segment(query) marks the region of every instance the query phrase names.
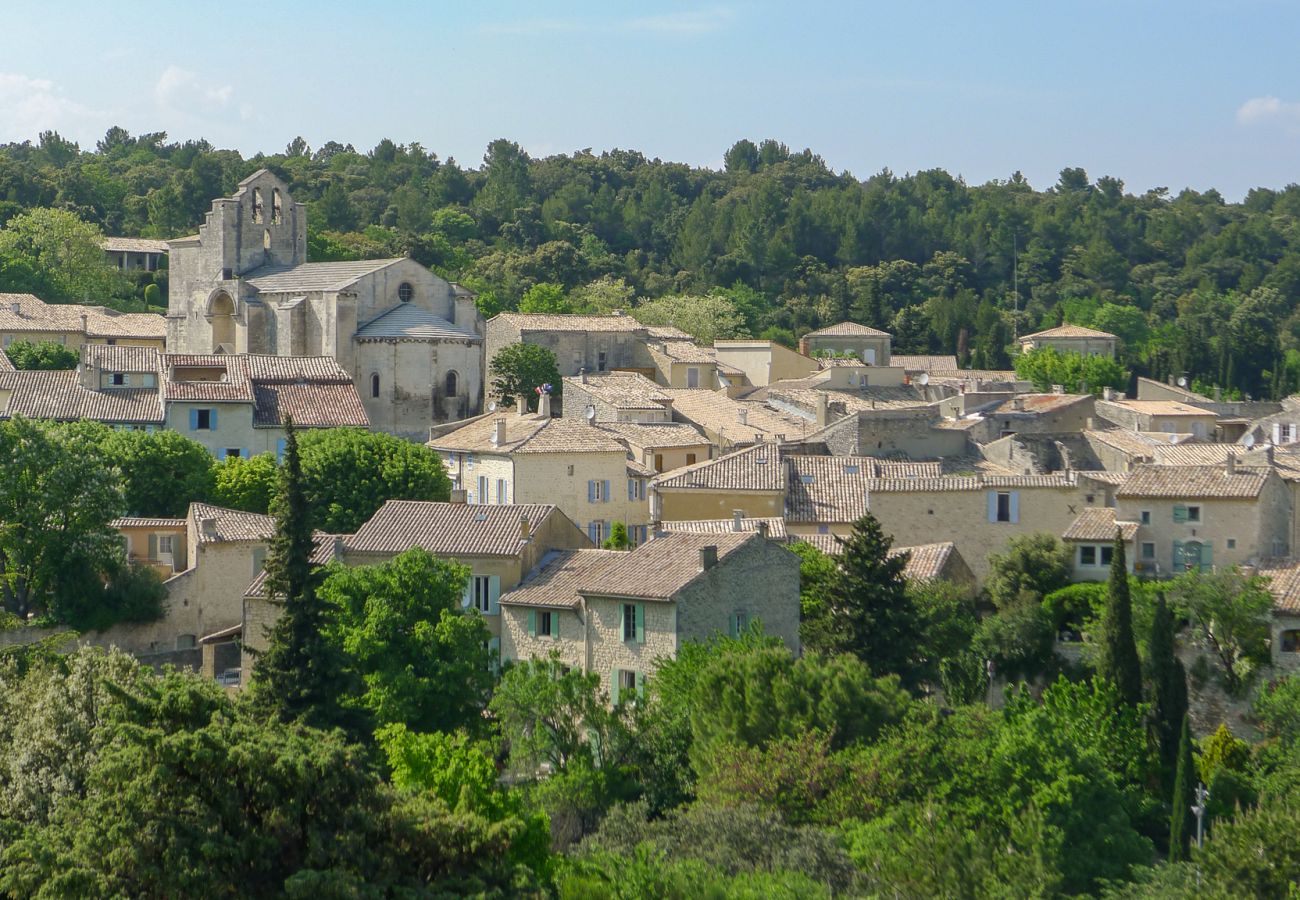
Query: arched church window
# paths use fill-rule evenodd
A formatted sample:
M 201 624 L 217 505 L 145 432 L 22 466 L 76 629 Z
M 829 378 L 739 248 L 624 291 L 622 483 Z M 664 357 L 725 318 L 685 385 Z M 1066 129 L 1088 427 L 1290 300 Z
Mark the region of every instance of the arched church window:
M 260 224 L 263 220 L 263 200 L 261 188 L 254 187 L 253 191 L 252 212 L 252 221 Z
M 371 378 L 371 392 L 372 398 L 379 398 L 380 394 L 380 377 L 378 373 L 372 373 Z
M 281 224 L 282 220 L 282 203 L 281 194 L 278 188 L 273 188 L 272 195 L 272 224 Z
M 413 287 L 409 282 L 404 282 L 399 285 L 398 292 L 398 297 L 400 302 L 405 303 L 410 302 L 413 297 Z
M 447 372 L 445 379 L 445 394 L 448 398 L 457 396 L 458 382 L 458 377 L 456 372 L 453 370 Z

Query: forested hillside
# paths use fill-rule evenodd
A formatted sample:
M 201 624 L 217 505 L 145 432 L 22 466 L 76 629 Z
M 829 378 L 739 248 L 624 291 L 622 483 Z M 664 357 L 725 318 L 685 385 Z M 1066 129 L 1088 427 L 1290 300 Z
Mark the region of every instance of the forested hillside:
M 67 209 L 111 235 L 171 237 L 194 231 L 215 197 L 229 194 L 240 179 L 263 165 L 287 180 L 296 199 L 308 203 L 312 259 L 407 254 L 480 292 L 485 314 L 521 306 L 533 310 L 609 310 L 651 297 L 721 295 L 708 309 L 718 335 L 751 334 L 791 341 L 800 333 L 847 317 L 894 332 L 899 352 L 954 352 L 972 368 L 1006 367 L 1013 336 L 1068 321 L 1119 333 L 1130 369 L 1162 378 L 1173 372 L 1259 398 L 1300 389 L 1300 188 L 1252 191 L 1242 203 L 1228 203 L 1215 191 L 1125 193 L 1123 181 L 1066 167 L 1055 185 L 1033 187 L 1019 176 L 973 187 L 939 169 L 900 177 L 886 169 L 868 178 L 831 171 L 813 151 L 791 152 L 781 143 L 740 141 L 727 151 L 722 172 L 648 159 L 636 151 L 586 152 L 531 160 L 514 142 L 495 140 L 478 168 L 465 168 L 422 148 L 385 141 L 367 152 L 334 141 L 314 150 L 298 138 L 281 154 L 248 158 L 200 140 L 169 144 L 164 133 L 133 136 L 115 127 L 91 151 L 47 132 L 39 142 L 0 146 L 0 225 L 37 206 Z M 0 291 L 42 287 L 40 264 L 21 259 L 21 243 L 0 236 Z

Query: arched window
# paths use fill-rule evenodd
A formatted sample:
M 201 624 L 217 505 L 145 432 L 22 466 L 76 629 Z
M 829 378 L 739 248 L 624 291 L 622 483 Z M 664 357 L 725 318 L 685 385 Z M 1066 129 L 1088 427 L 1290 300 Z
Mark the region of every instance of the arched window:
M 372 398 L 379 398 L 380 394 L 380 377 L 378 373 L 372 373 L 371 378 L 371 392 Z
M 448 398 L 457 396 L 458 382 L 458 377 L 456 372 L 453 370 L 447 372 L 445 379 L 445 394 Z
M 405 303 L 410 302 L 413 297 L 413 288 L 411 284 L 407 282 L 404 282 L 399 285 L 398 292 L 398 297 L 400 302 Z
M 262 193 L 260 188 L 255 187 L 253 190 L 252 213 L 252 221 L 260 224 L 263 220 L 263 200 Z
M 273 188 L 272 197 L 272 224 L 280 224 L 282 221 L 282 204 L 280 192 L 278 188 Z

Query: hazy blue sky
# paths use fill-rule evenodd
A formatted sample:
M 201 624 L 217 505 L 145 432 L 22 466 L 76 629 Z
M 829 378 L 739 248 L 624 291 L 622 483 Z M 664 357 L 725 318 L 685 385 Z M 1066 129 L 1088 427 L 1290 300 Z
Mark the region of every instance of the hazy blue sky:
M 362 0 L 176 2 L 5 0 L 0 6 L 0 142 L 31 139 L 48 127 L 90 146 L 113 123 L 134 132 L 165 130 L 173 140 L 204 136 L 219 146 L 276 153 L 299 133 L 314 147 L 331 138 L 367 150 L 386 135 L 477 167 L 489 140 L 508 136 L 535 155 L 623 146 L 666 159 L 716 167 L 735 139 L 771 137 L 821 154 L 831 167 L 865 177 L 885 167 L 900 173 L 941 166 L 975 184 L 1022 170 L 1036 187 L 1048 187 L 1066 165 L 1123 178 L 1131 191 L 1216 187 L 1234 199 L 1254 185 L 1279 187 L 1300 179 L 1300 4 L 1294 0 L 1126 0 L 1002 2 L 998 0 L 865 2 L 573 3 Z

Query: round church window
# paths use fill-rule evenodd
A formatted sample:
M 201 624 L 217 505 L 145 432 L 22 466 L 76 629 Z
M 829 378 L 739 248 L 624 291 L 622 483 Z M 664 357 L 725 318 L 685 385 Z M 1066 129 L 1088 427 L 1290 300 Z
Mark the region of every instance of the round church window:
M 400 302 L 405 303 L 410 302 L 414 293 L 412 285 L 406 282 L 400 284 L 398 291 L 398 295 Z

